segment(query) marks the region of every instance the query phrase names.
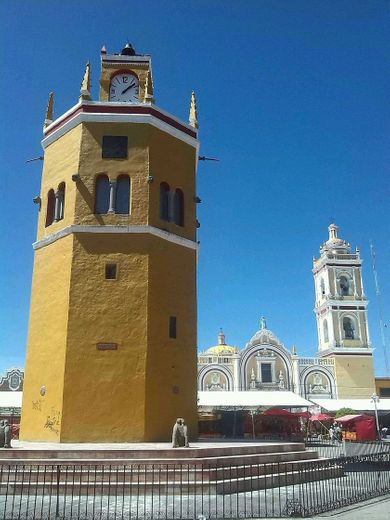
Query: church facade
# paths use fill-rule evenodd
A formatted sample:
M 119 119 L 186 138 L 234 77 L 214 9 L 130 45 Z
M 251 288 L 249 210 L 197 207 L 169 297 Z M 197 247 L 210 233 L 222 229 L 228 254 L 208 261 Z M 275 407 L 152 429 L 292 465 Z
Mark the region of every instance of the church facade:
M 198 391 L 261 391 L 291 391 L 313 402 L 317 400 L 366 399 L 375 391 L 375 380 L 373 362 L 373 351 L 369 334 L 367 312 L 368 301 L 364 291 L 362 272 L 362 259 L 358 250 L 352 251 L 351 244 L 339 237 L 339 227 L 332 223 L 329 227 L 329 239 L 320 246 L 320 256 L 313 261 L 313 268 L 315 291 L 315 311 L 318 335 L 318 353 L 316 357 L 300 357 L 295 346 L 290 349 L 268 328 L 265 318 L 261 317 L 259 330 L 254 334 L 243 349 L 228 344 L 222 329 L 218 336 L 218 344 L 200 353 L 198 357 Z

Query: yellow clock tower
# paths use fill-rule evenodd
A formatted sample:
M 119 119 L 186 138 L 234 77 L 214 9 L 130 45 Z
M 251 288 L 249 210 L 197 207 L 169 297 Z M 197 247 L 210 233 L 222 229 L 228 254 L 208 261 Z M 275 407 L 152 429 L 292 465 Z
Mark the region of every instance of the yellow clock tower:
M 35 253 L 28 347 L 20 437 L 25 440 L 68 442 L 168 441 L 176 416 L 184 417 L 192 434 L 197 432 L 196 371 L 196 262 L 197 258 L 196 221 L 196 172 L 199 148 L 196 102 L 192 93 L 189 125 L 154 105 L 151 57 L 137 53 L 128 43 L 120 54 L 108 54 L 104 47 L 101 52 L 100 101 L 91 99 L 91 69 L 87 63 L 79 102 L 56 120 L 53 116 L 53 94 L 49 99 L 42 144 L 45 152 L 40 198 L 41 204 Z

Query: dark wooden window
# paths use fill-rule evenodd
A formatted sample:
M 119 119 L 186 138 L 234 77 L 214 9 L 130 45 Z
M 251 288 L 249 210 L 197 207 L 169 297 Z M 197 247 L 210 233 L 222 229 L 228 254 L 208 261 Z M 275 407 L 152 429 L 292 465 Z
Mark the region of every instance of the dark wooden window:
M 176 338 L 177 336 L 177 319 L 175 316 L 171 316 L 169 320 L 169 337 L 172 338 Z
M 128 136 L 103 136 L 102 147 L 102 158 L 111 158 L 126 159 L 128 155 Z
M 174 193 L 174 223 L 180 226 L 184 226 L 184 195 L 182 190 L 180 189 L 176 189 Z
M 160 217 L 162 220 L 169 221 L 169 208 L 170 190 L 170 186 L 166 182 L 162 182 L 160 185 Z
M 107 213 L 109 209 L 110 191 L 110 186 L 108 177 L 106 175 L 102 175 L 97 178 L 96 182 L 95 195 L 95 214 L 103 214 Z
M 380 387 L 379 390 L 379 396 L 385 398 L 390 398 L 390 387 L 388 388 L 384 387 Z
M 271 364 L 269 363 L 262 363 L 261 366 L 261 378 L 263 383 L 271 383 L 272 381 L 272 377 Z
M 129 176 L 125 175 L 120 175 L 117 180 L 116 192 L 116 196 L 115 213 L 120 214 L 129 214 L 130 202 L 130 180 Z
M 105 278 L 108 279 L 116 279 L 117 277 L 117 264 L 113 263 L 107 263 L 105 266 Z
M 46 219 L 45 226 L 47 227 L 53 223 L 55 215 L 55 194 L 53 189 L 50 189 L 48 193 L 47 200 L 47 206 Z

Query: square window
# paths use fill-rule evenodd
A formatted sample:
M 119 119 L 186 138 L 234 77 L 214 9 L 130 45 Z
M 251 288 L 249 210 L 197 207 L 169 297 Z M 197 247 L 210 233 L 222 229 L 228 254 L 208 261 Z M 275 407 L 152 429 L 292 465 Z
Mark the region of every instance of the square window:
M 128 155 L 128 136 L 103 136 L 102 147 L 102 158 L 113 158 L 126 159 Z
M 117 264 L 113 263 L 107 263 L 105 266 L 105 277 L 106 279 L 115 280 L 117 277 Z
M 176 317 L 172 316 L 171 316 L 169 320 L 169 337 L 172 338 L 176 338 L 177 336 L 177 322 Z

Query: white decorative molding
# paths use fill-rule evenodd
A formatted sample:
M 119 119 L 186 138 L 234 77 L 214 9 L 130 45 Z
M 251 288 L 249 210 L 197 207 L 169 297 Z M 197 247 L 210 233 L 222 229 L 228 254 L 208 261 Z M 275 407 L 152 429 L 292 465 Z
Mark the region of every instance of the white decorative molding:
M 190 135 L 152 115 L 146 113 L 140 114 L 122 113 L 80 112 L 79 109 L 82 109 L 83 103 L 80 102 L 65 113 L 46 128 L 44 133 L 46 137 L 41 142 L 43 149 L 81 123 L 85 122 L 110 123 L 132 123 L 149 124 L 175 137 L 192 146 L 198 150 L 199 146 L 199 141 Z M 184 127 L 194 132 L 193 128 L 172 115 L 153 105 L 153 110 L 158 112 Z M 109 103 L 95 102 L 88 102 L 87 106 L 107 106 Z M 128 105 L 125 103 L 114 103 L 110 102 L 109 105 L 114 107 Z M 144 107 L 146 105 L 140 104 Z
M 162 239 L 197 251 L 199 246 L 197 242 L 187 239 L 152 226 L 145 225 L 143 226 L 131 225 L 127 226 L 111 225 L 106 225 L 102 226 L 98 225 L 70 225 L 34 243 L 33 247 L 35 251 L 46 246 L 60 239 L 73 233 L 116 234 L 149 234 L 158 237 Z

